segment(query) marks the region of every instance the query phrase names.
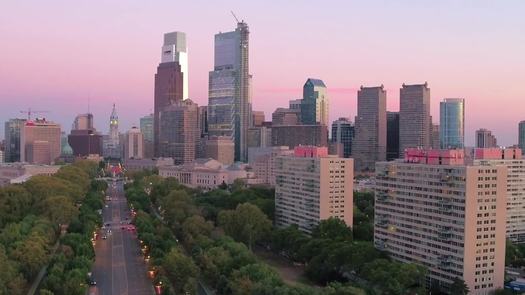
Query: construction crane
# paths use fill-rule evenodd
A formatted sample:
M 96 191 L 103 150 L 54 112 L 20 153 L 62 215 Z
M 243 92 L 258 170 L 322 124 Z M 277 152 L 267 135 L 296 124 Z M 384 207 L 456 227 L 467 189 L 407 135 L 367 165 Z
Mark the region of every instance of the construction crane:
M 231 13 L 237 22 L 238 23 L 240 23 L 239 19 L 237 18 L 233 11 L 231 11 Z
M 27 120 L 30 121 L 31 119 L 31 115 L 34 114 L 48 113 L 50 111 L 34 111 L 30 108 L 28 108 L 27 111 L 25 110 L 20 111 L 20 113 L 28 114 L 27 115 Z

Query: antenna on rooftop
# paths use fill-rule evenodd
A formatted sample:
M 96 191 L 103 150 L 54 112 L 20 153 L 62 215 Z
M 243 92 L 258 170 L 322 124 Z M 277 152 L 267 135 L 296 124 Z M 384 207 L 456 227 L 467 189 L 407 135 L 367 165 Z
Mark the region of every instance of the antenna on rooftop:
M 239 19 L 237 18 L 233 11 L 231 11 L 231 13 L 237 22 L 238 23 L 240 23 Z

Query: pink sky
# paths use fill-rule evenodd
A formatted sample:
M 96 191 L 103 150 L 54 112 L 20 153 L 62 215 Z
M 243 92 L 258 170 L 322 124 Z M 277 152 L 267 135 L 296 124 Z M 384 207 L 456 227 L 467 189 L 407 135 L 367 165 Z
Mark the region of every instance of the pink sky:
M 137 123 L 139 117 L 148 113 L 153 106 L 153 76 L 159 61 L 163 33 L 176 30 L 187 32 L 190 64 L 190 97 L 201 105 L 207 104 L 208 71 L 213 67 L 213 35 L 218 32 L 232 30 L 235 26 L 230 9 L 250 25 L 250 65 L 253 76 L 253 109 L 265 111 L 267 120 L 275 108 L 286 106 L 289 99 L 301 98 L 303 82 L 309 77 L 322 78 L 328 86 L 331 106 L 330 113 L 331 120 L 344 116 L 354 118 L 356 111 L 356 89 L 361 85 L 384 85 L 388 91 L 388 110 L 398 110 L 399 90 L 402 83 L 422 83 L 427 80 L 431 89 L 433 122 L 439 122 L 439 101 L 446 97 L 464 97 L 466 101 L 466 142 L 472 145 L 475 129 L 483 127 L 493 130 L 501 144 L 508 145 L 517 143 L 517 123 L 525 118 L 525 34 L 524 1 L 394 1 L 333 1 L 97 1 L 12 1 L 0 4 L 0 121 L 19 116 L 19 110 L 28 108 L 50 110 L 48 117 L 69 129 L 75 115 L 86 111 L 89 96 L 97 128 L 106 133 L 112 103 L 116 102 L 124 130 Z

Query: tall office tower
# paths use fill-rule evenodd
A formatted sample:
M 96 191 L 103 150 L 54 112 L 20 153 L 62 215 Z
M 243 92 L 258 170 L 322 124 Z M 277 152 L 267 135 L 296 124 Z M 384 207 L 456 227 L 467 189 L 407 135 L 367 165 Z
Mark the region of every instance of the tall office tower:
M 228 137 L 223 137 L 211 136 L 206 140 L 205 147 L 205 158 L 210 158 L 214 159 L 223 164 L 229 165 L 234 163 L 234 142 Z
M 417 85 L 403 85 L 400 91 L 399 131 L 399 148 L 400 156 L 403 157 L 405 148 L 419 147 L 427 149 L 431 147 L 431 132 L 430 128 L 431 124 L 430 109 L 430 90 L 427 83 L 423 84 Z
M 300 115 L 301 117 L 300 109 L 282 108 L 277 108 L 272 114 L 272 126 L 289 125 L 299 125 L 300 123 Z
M 50 164 L 54 163 L 56 159 L 60 157 L 61 151 L 61 128 L 58 124 L 41 119 L 36 119 L 32 121 L 27 121 L 21 129 L 20 138 L 20 161 L 36 164 Z
M 464 111 L 465 103 L 463 98 L 445 98 L 440 104 L 440 148 L 444 149 L 455 148 L 464 148 Z
M 469 165 L 464 164 L 464 150 L 436 150 L 406 149 L 404 159 L 388 162 L 380 162 L 376 164 L 376 171 L 374 243 L 377 248 L 388 252 L 392 258 L 401 262 L 421 264 L 428 269 L 428 285 L 438 284 L 447 290 L 455 278 L 462 279 L 470 290 L 469 294 L 487 294 L 496 289 L 503 287 L 505 255 L 505 229 L 507 169 L 503 166 Z
M 322 220 L 334 217 L 343 220 L 347 226 L 352 227 L 353 213 L 353 159 L 329 156 L 326 147 L 301 146 L 294 148 L 294 156 L 278 156 L 275 161 L 275 222 L 278 227 L 285 227 L 296 224 L 300 230 L 309 233 Z
M 271 146 L 288 146 L 291 150 L 300 145 L 316 146 L 321 147 L 328 147 L 328 131 L 327 126 L 323 125 L 283 125 L 281 126 L 273 126 L 271 129 Z
M 259 127 L 253 127 L 248 129 L 248 134 L 247 139 L 248 143 L 248 148 L 253 147 L 266 147 L 271 146 L 271 139 L 272 135 L 271 133 L 272 127 L 261 126 Z
M 489 148 L 498 147 L 496 138 L 492 133 L 491 131 L 483 128 L 476 130 L 475 135 L 476 147 L 479 148 Z
M 496 148 L 488 148 L 484 149 L 474 149 L 474 164 L 479 165 L 504 166 L 507 167 L 506 197 L 507 201 L 506 224 L 506 237 L 515 243 L 525 243 L 525 159 L 522 158 L 522 151 L 518 148 L 508 148 L 504 149 Z
M 329 124 L 328 120 L 329 116 L 329 99 L 328 99 L 326 86 L 322 80 L 318 79 L 308 78 L 303 87 L 303 98 L 301 102 L 301 123 L 307 125 L 313 125 L 318 124 L 328 126 Z
M 390 161 L 399 157 L 399 112 L 387 112 L 387 144 L 386 161 Z
M 358 106 L 357 115 L 355 118 L 355 137 L 353 141 L 353 146 L 352 150 L 355 161 L 355 167 L 356 171 L 373 171 L 375 167 L 375 162 L 386 160 L 386 138 L 387 134 L 386 109 L 386 92 L 382 86 L 376 87 L 361 87 L 358 93 Z
M 161 157 L 170 157 L 174 159 L 175 165 L 185 164 L 193 161 L 196 157 L 196 145 L 199 139 L 198 118 L 198 105 L 188 99 L 183 101 L 179 101 L 164 109 L 160 114 L 160 136 L 159 140 Z
M 339 143 L 343 145 L 343 157 L 347 158 L 352 155 L 352 144 L 354 137 L 354 124 L 347 118 L 342 117 L 332 122 L 331 136 L 331 140 L 334 142 Z
M 116 110 L 115 104 L 113 104 L 112 112 L 111 113 L 109 123 L 109 134 L 103 137 L 103 150 L 102 152 L 104 157 L 109 158 L 117 159 L 121 158 L 121 154 L 122 150 L 121 151 L 120 137 L 118 128 L 119 122 L 118 116 Z
M 235 141 L 235 159 L 239 161 L 247 161 L 247 133 L 252 117 L 250 88 L 251 76 L 249 73 L 249 32 L 248 25 L 243 21 L 238 23 L 235 31 L 215 34 L 214 70 L 209 73 L 209 95 L 208 114 L 209 134 L 216 136 L 229 136 Z
M 164 43 L 162 49 L 161 62 L 157 68 L 157 72 L 155 76 L 154 105 L 154 155 L 159 157 L 160 153 L 159 139 L 160 133 L 160 113 L 167 107 L 174 103 L 187 98 L 188 92 L 187 82 L 188 80 L 188 63 L 186 41 L 185 33 L 179 32 L 172 32 L 164 35 Z
M 93 121 L 93 115 L 89 113 L 77 115 L 72 125 L 71 133 L 67 137 L 69 145 L 72 149 L 73 156 L 87 156 L 91 154 L 95 154 L 102 155 L 103 147 L 103 139 L 102 135 L 98 133 L 94 127 Z
M 434 149 L 440 149 L 440 138 L 441 128 L 439 124 L 431 124 L 431 148 Z
M 522 151 L 523 152 L 525 152 L 525 121 L 520 121 L 519 124 L 519 130 L 518 141 L 518 145 Z
M 302 101 L 302 99 L 296 99 L 294 100 L 290 100 L 289 103 L 289 109 L 293 110 L 297 110 L 300 113 Z
M 188 77 L 189 79 L 188 70 L 188 53 L 186 41 L 186 34 L 182 32 L 173 32 L 164 34 L 164 41 L 162 51 L 161 63 L 170 63 L 174 62 L 179 64 L 181 69 L 182 75 L 182 100 L 188 99 L 189 88 Z
M 129 131 L 128 130 L 124 136 L 123 148 L 124 154 L 124 159 L 140 159 L 144 158 L 144 138 L 142 133 L 139 128 L 134 126 Z
M 93 118 L 93 114 L 89 113 L 85 113 L 87 114 L 80 114 L 76 116 L 71 129 L 74 130 L 87 130 L 94 129 Z
M 140 118 L 140 130 L 143 135 L 144 143 L 143 149 L 144 151 L 144 158 L 153 158 L 154 156 L 154 118 L 153 114 L 151 114 Z
M 199 124 L 200 136 L 202 138 L 208 135 L 208 107 L 206 106 L 199 106 L 198 111 L 198 120 Z
M 263 111 L 252 111 L 252 123 L 253 127 L 258 127 L 262 126 L 262 125 L 265 120 L 265 115 Z
M 21 157 L 20 150 L 21 152 L 20 141 L 20 137 L 21 131 L 26 122 L 26 119 L 11 119 L 5 122 L 5 147 L 4 162 L 21 162 Z

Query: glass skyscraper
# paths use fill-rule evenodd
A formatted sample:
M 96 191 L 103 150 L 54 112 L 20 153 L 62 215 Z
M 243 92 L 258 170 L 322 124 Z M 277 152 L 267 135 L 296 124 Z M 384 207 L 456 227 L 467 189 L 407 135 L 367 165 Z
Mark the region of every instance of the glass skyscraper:
M 301 102 L 301 120 L 303 124 L 309 125 L 313 125 L 318 124 L 328 126 L 328 114 L 329 106 L 328 97 L 326 93 L 326 86 L 322 80 L 309 78 L 306 82 L 303 87 L 303 98 Z
M 354 124 L 347 118 L 342 117 L 332 123 L 331 136 L 331 140 L 334 142 L 343 144 L 343 158 L 349 158 L 352 154 L 352 142 L 354 138 Z
M 440 104 L 440 149 L 463 148 L 464 146 L 464 99 L 460 98 L 445 98 Z
M 251 76 L 249 73 L 249 32 L 248 25 L 243 21 L 238 23 L 235 31 L 215 34 L 214 66 L 214 70 L 209 73 L 209 93 L 208 116 L 208 131 L 210 136 L 226 136 L 231 138 L 235 143 L 235 159 L 238 161 L 247 161 L 247 133 L 250 126 L 251 118 L 251 105 L 250 86 Z
M 11 119 L 5 122 L 5 147 L 4 162 L 18 162 L 21 160 L 21 156 L 20 151 L 21 153 L 20 140 L 21 130 L 26 123 L 26 119 Z
M 518 147 L 522 150 L 522 154 L 525 153 L 525 121 L 520 121 L 519 124 Z

